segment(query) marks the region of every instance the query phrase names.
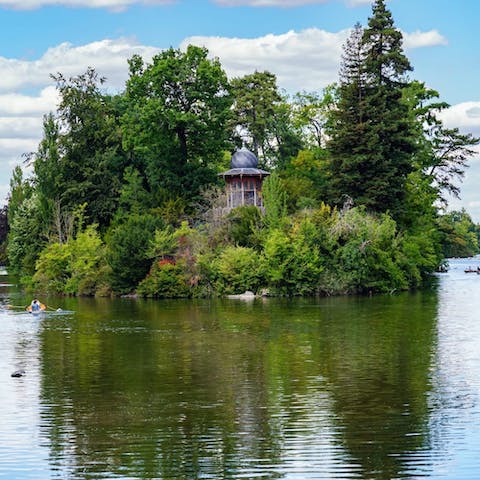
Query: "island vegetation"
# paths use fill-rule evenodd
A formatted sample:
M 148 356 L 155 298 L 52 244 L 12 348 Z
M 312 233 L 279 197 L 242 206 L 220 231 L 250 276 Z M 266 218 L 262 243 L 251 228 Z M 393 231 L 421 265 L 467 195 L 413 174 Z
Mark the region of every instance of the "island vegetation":
M 338 82 L 319 92 L 301 92 L 290 96 L 280 90 L 274 74 L 260 71 L 229 80 L 218 59 L 211 59 L 206 49 L 191 45 L 184 51 L 171 48 L 156 55 L 149 64 L 137 55 L 129 59 L 129 77 L 123 92 L 109 94 L 105 82 L 92 67 L 77 77 L 54 76 L 60 99 L 58 110 L 44 116 L 43 137 L 37 150 L 25 158 L 33 173 L 26 179 L 18 166 L 12 174 L 8 204 L 0 216 L 0 233 L 4 236 L 3 255 L 10 271 L 26 288 L 71 295 L 137 295 L 162 298 L 224 295 L 248 290 L 276 295 L 320 295 L 397 291 L 418 287 L 451 256 L 468 256 L 478 253 L 479 228 L 465 211 L 444 213 L 448 197 L 459 194 L 459 185 L 478 139 L 442 124 L 439 113 L 449 105 L 439 100 L 439 93 L 409 76 L 413 70 L 402 49 L 402 36 L 383 0 L 375 0 L 367 26 L 355 25 L 344 47 Z M 271 172 L 263 187 L 264 212 L 253 206 L 241 206 L 225 215 L 218 214 L 224 202 L 220 172 L 228 169 L 231 153 L 243 145 L 257 156 L 261 167 Z

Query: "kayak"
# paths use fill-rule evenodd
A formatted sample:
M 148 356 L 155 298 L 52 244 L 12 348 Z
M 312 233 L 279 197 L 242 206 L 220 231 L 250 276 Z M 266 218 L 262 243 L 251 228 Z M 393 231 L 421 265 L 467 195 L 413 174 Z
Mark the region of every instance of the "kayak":
M 33 310 L 31 305 L 29 305 L 26 309 L 27 311 L 33 315 L 38 315 L 42 313 L 46 308 L 46 307 L 44 304 L 40 303 L 40 308 L 37 310 Z

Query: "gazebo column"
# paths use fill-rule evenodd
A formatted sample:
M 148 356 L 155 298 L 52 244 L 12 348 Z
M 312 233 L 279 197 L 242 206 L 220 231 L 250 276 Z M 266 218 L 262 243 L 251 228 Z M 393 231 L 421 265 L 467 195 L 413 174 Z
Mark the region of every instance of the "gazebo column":
M 242 196 L 241 194 L 242 200 L 241 205 L 244 206 L 245 204 L 245 192 L 243 176 L 240 177 L 241 181 L 241 190 Z

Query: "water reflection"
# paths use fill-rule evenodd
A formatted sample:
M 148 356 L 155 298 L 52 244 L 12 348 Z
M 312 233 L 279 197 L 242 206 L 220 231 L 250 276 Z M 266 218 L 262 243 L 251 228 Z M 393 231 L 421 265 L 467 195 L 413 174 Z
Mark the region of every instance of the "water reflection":
M 73 318 L 44 321 L 39 332 L 41 359 L 41 435 L 50 448 L 50 460 L 53 470 L 73 478 L 254 478 L 398 478 L 408 471 L 408 454 L 422 447 L 427 432 L 429 376 L 435 339 L 436 295 L 419 294 L 380 298 L 240 302 L 153 302 L 81 300 Z
M 452 261 L 449 274 L 440 285 L 439 293 L 440 305 L 437 323 L 438 341 L 431 373 L 433 388 L 429 400 L 431 408 L 429 423 L 429 436 L 428 452 L 438 471 L 447 479 L 478 479 L 480 451 L 480 326 L 477 313 L 480 308 L 480 275 L 464 274 L 464 269 L 470 266 L 472 259 Z M 473 260 L 473 265 L 480 265 L 480 258 Z
M 0 367 L 8 373 L 20 367 L 27 371 L 25 378 L 7 380 L 1 390 L 0 478 L 17 479 L 113 479 L 225 479 L 254 478 L 311 479 L 476 478 L 479 464 L 480 327 L 471 313 L 477 311 L 479 278 L 465 276 L 460 262 L 448 275 L 440 277 L 438 290 L 385 297 L 238 301 L 137 301 L 129 299 L 49 299 L 47 304 L 64 309 L 62 314 L 50 313 L 39 319 L 5 308 L 6 303 L 29 303 L 14 287 L 1 287 L 0 304 Z

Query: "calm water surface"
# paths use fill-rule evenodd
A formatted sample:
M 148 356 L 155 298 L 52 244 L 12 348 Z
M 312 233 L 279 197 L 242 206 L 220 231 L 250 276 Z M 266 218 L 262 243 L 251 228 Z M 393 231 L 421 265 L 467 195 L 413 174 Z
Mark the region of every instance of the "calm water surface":
M 429 292 L 367 298 L 342 298 L 282 300 L 151 301 L 47 298 L 51 312 L 37 319 L 10 305 L 26 305 L 30 300 L 8 284 L 8 277 L 0 277 L 0 462 L 0 479 L 290 479 L 479 479 L 480 466 L 480 275 L 463 273 L 466 266 L 480 266 L 480 260 L 452 261 L 450 273 L 438 275 L 438 286 Z M 25 369 L 25 376 L 15 379 L 9 375 L 16 369 Z

